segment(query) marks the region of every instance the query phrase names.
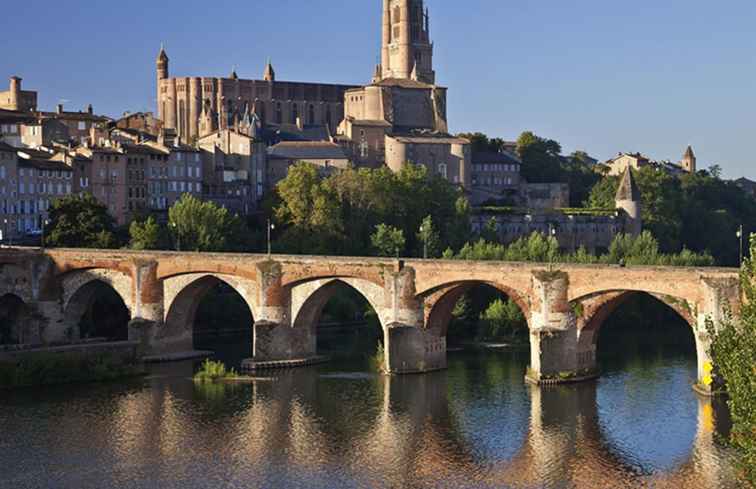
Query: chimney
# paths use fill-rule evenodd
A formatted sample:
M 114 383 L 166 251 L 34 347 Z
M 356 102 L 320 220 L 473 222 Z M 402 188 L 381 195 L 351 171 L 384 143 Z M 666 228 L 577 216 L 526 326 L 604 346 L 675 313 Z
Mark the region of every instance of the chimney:
M 91 115 L 93 115 L 93 108 L 92 104 L 88 104 L 87 109 L 87 113 Z
M 58 104 L 56 110 L 57 114 L 62 114 L 63 112 L 63 108 L 64 108 L 63 104 Z

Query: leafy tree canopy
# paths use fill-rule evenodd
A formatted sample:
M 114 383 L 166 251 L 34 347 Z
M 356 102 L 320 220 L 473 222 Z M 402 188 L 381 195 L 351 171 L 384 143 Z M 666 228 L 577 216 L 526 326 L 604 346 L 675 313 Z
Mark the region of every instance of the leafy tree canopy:
M 68 195 L 53 202 L 49 213 L 50 223 L 47 227 L 45 239 L 46 245 L 53 247 L 92 248 L 116 248 L 117 244 L 114 234 L 114 220 L 109 214 L 107 208 L 88 192 L 80 195 Z
M 229 251 L 234 249 L 234 244 L 244 239 L 239 233 L 243 233 L 244 225 L 239 217 L 231 214 L 228 210 L 212 202 L 201 200 L 189 194 L 184 194 L 169 210 L 169 229 L 178 248 L 189 251 Z

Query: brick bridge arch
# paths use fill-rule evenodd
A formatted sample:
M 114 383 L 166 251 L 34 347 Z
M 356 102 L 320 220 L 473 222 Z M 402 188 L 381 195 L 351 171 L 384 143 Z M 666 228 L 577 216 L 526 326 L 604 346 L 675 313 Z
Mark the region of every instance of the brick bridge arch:
M 256 286 L 251 280 L 241 277 L 232 275 L 212 273 L 188 273 L 172 276 L 163 280 L 164 300 L 163 309 L 164 313 L 163 324 L 157 327 L 153 338 L 154 348 L 158 347 L 161 353 L 167 353 L 188 352 L 193 350 L 194 321 L 198 306 L 211 289 L 221 283 L 228 285 L 243 299 L 249 310 L 253 322 L 249 326 L 251 330 L 258 312 L 255 301 Z
M 97 295 L 104 287 L 112 290 L 120 297 L 128 312 L 130 319 L 133 315 L 134 307 L 134 284 L 131 275 L 116 269 L 93 268 L 70 271 L 59 276 L 62 293 L 62 308 L 63 320 L 66 330 L 66 334 L 76 338 L 80 337 L 79 325 L 82 318 L 86 312 L 91 306 Z
M 454 308 L 461 297 L 466 293 L 477 286 L 486 285 L 502 293 L 517 304 L 525 317 L 529 326 L 531 322 L 530 311 L 531 307 L 526 294 L 500 282 L 487 280 L 466 280 L 442 284 L 418 296 L 424 307 L 424 321 L 425 329 L 437 336 L 446 337 Z
M 644 294 L 653 298 L 675 312 L 682 319 L 687 323 L 690 328 L 693 340 L 696 347 L 698 364 L 706 362 L 704 347 L 698 337 L 699 327 L 696 306 L 689 303 L 686 299 L 653 292 L 638 287 L 624 290 L 610 290 L 592 293 L 586 296 L 575 299 L 570 303 L 575 315 L 575 326 L 577 330 L 578 363 L 580 368 L 586 368 L 596 364 L 597 347 L 599 334 L 606 320 L 621 306 L 631 298 L 640 294 Z

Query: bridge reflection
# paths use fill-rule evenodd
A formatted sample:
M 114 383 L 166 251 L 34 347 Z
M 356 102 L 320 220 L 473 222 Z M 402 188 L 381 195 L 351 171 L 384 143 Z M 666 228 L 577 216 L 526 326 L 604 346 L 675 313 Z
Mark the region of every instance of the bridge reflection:
M 166 382 L 162 387 L 120 400 L 110 419 L 114 426 L 105 432 L 129 434 L 108 440 L 113 451 L 133 463 L 133 457 L 156 457 L 168 466 L 194 453 L 210 453 L 232 471 L 254 464 L 256 477 L 276 479 L 285 466 L 286 477 L 312 479 L 312 487 L 321 487 L 320 478 L 356 481 L 359 487 L 563 487 L 587 488 L 608 487 L 726 487 L 732 475 L 722 464 L 722 451 L 714 441 L 718 420 L 718 407 L 708 399 L 699 398 L 697 427 L 686 456 L 662 470 L 648 468 L 605 433 L 606 423 L 601 418 L 596 383 L 548 388 L 527 386 L 520 394 L 528 400 L 530 412 L 510 414 L 506 407 L 481 422 L 481 418 L 493 413 L 466 412 L 467 403 L 456 400 L 455 382 L 446 372 L 404 377 L 373 377 L 357 374 L 326 376 L 311 368 L 249 383 L 197 386 L 189 382 Z M 665 443 L 652 432 L 645 435 L 646 443 Z M 349 382 L 349 389 L 332 389 L 332 384 Z

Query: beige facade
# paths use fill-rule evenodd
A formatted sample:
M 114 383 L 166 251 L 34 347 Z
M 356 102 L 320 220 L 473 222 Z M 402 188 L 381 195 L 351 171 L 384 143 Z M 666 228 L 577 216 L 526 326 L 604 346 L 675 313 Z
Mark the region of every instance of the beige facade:
M 470 170 L 471 152 L 469 141 L 465 139 L 443 136 L 391 136 L 387 135 L 385 144 L 386 158 L 386 164 L 392 171 L 399 172 L 406 164 L 410 163 L 424 166 L 428 168 L 429 172 L 438 174 L 449 181 L 469 189 L 471 182 L 471 174 Z
M 607 161 L 606 165 L 609 167 L 609 174 L 615 176 L 623 175 L 627 168 L 631 168 L 634 170 L 638 170 L 643 167 L 648 166 L 652 163 L 649 158 L 644 156 L 639 153 L 619 153 L 619 155 L 611 160 Z
M 286 178 L 290 167 L 302 163 L 308 163 L 317 167 L 322 175 L 326 176 L 349 167 L 350 161 L 340 145 L 331 142 L 315 141 L 305 142 L 282 142 L 268 148 L 267 171 L 266 183 L 269 191 L 273 189 L 277 183 Z
M 22 90 L 22 79 L 16 76 L 10 77 L 9 90 L 0 93 L 0 109 L 25 112 L 37 110 L 37 92 L 33 91 L 26 91 Z
M 256 203 L 263 197 L 265 185 L 266 148 L 264 143 L 245 133 L 232 129 L 227 129 L 199 138 L 198 144 L 202 154 L 206 188 L 205 197 L 236 211 L 246 214 L 256 207 Z

